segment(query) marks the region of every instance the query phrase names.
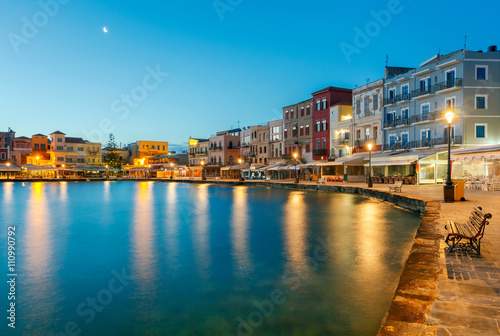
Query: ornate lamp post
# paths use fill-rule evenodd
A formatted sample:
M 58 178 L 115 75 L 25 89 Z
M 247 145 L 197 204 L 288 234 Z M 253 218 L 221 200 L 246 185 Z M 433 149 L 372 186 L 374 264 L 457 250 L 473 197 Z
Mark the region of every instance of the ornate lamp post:
M 205 169 L 203 168 L 204 166 L 204 161 L 201 161 L 202 171 L 202 180 L 205 181 L 206 179 L 205 173 Z
M 453 183 L 451 179 L 451 124 L 455 115 L 452 111 L 448 111 L 445 116 L 448 123 L 448 158 L 447 177 L 446 182 L 444 186 L 444 202 L 454 202 L 454 187 Z
M 294 153 L 293 155 L 295 164 L 295 183 L 299 183 L 299 180 L 297 174 L 297 161 L 298 153 Z
M 368 147 L 369 155 L 369 165 L 368 182 L 368 188 L 374 187 L 373 186 L 372 175 L 371 158 L 371 153 L 373 145 L 370 143 L 366 146 Z

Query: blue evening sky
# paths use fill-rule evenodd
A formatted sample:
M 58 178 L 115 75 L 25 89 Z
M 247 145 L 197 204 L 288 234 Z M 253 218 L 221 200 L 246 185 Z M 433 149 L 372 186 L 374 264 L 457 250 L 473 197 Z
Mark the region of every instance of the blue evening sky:
M 449 1 L 408 0 L 374 1 L 336 1 L 328 0 L 289 1 L 235 0 L 131 1 L 25 0 L 3 1 L 0 16 L 0 92 L 1 129 L 13 128 L 18 135 L 47 134 L 58 129 L 69 135 L 105 142 L 110 128 L 119 142 L 127 143 L 139 140 L 168 140 L 173 150 L 185 147 L 189 137 L 207 137 L 218 131 L 238 126 L 248 126 L 281 118 L 282 106 L 308 99 L 311 92 L 330 85 L 352 88 L 383 77 L 386 54 L 391 66 L 416 66 L 441 50 L 445 53 L 464 48 L 464 36 L 468 35 L 468 49 L 479 50 L 500 42 L 498 23 L 499 2 L 495 0 L 481 2 L 477 7 L 474 2 L 461 0 Z M 392 10 L 390 17 L 381 16 L 382 24 L 375 24 L 373 12 Z M 362 32 L 369 28 L 369 40 L 355 40 L 357 26 Z M 346 57 L 341 47 L 352 46 L 350 57 Z M 158 70 L 156 81 L 147 75 Z M 105 25 L 110 33 L 102 32 Z

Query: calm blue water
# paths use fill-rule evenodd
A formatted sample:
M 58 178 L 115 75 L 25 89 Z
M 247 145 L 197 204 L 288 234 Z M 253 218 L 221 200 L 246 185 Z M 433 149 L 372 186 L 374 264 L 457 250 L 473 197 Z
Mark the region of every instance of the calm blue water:
M 236 187 L 144 182 L 106 182 L 98 183 L 0 183 L 1 255 L 3 265 L 7 264 L 7 226 L 15 224 L 17 244 L 16 330 L 8 329 L 6 318 L 8 285 L 2 280 L 2 335 L 297 335 L 375 335 L 391 300 L 419 221 L 418 216 L 379 201 L 364 198 L 356 195 L 283 190 L 258 187 Z M 4 278 L 9 273 L 4 265 Z

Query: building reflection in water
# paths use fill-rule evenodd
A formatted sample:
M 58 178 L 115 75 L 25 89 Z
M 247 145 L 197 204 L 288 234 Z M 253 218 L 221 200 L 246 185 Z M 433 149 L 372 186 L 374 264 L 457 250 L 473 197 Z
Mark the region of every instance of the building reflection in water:
M 147 318 L 148 310 L 152 308 L 155 295 L 158 284 L 155 267 L 156 263 L 154 253 L 154 243 L 153 224 L 154 218 L 153 214 L 154 210 L 153 182 L 141 182 L 137 184 L 134 208 L 134 219 L 132 240 L 133 248 L 133 257 L 132 264 L 133 270 L 132 274 L 138 287 L 134 296 L 142 302 L 137 305 L 141 306 L 141 319 Z
M 111 198 L 110 199 L 110 194 L 111 182 L 109 181 L 104 181 L 103 184 L 103 200 L 105 203 L 109 203 Z
M 201 184 L 196 187 L 196 194 L 197 196 L 194 205 L 195 220 L 194 235 L 194 247 L 196 255 L 197 265 L 199 271 L 203 279 L 207 279 L 209 275 L 209 271 L 211 266 L 210 243 L 210 228 L 211 224 L 210 220 L 209 197 L 209 185 Z
M 249 249 L 249 223 L 248 202 L 247 187 L 240 187 L 242 186 L 233 188 L 233 202 L 231 222 L 231 230 L 232 252 L 234 261 L 236 266 L 235 268 L 238 277 L 248 277 L 253 270 L 252 260 Z
M 3 182 L 5 183 L 2 183 L 3 203 L 2 201 L 3 207 L 2 214 L 4 214 L 6 218 L 10 218 L 13 216 L 10 216 L 12 212 L 13 206 L 13 201 L 14 183 L 12 182 Z
M 45 184 L 42 182 L 36 182 L 31 184 L 31 192 L 27 207 L 26 218 L 26 231 L 25 244 L 23 248 L 26 252 L 25 265 L 25 280 L 23 285 L 27 296 L 22 299 L 29 303 L 26 308 L 25 312 L 26 316 L 36 316 L 36 321 L 31 321 L 33 334 L 37 334 L 48 327 L 52 320 L 56 301 L 48 299 L 57 291 L 54 277 L 53 244 L 53 234 L 51 231 L 51 222 L 49 216 L 48 204 L 45 192 Z
M 284 207 L 284 221 L 283 225 L 284 229 L 284 234 L 287 262 L 286 268 L 294 272 L 307 272 L 308 263 L 307 252 L 308 247 L 307 238 L 307 207 L 304 192 L 295 191 L 289 193 L 288 199 Z

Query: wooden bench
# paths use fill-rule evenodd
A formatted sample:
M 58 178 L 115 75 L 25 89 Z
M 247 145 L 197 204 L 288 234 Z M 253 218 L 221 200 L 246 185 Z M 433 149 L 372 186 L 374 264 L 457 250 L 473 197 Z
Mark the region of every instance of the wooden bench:
M 488 219 L 492 218 L 492 214 L 483 212 L 482 207 L 474 207 L 466 223 L 459 223 L 452 221 L 448 221 L 445 227 L 448 232 L 448 234 L 445 241 L 449 246 L 451 241 L 451 246 L 448 253 L 450 253 L 457 247 L 468 250 L 474 250 L 478 256 L 482 253 L 480 252 L 481 244 L 481 240 L 483 237 L 486 225 L 489 225 Z
M 320 178 L 322 179 L 318 179 L 318 184 L 326 184 L 326 178 Z
M 391 186 L 389 186 L 389 191 L 400 192 L 402 192 L 402 189 L 403 181 L 397 181 Z

